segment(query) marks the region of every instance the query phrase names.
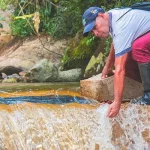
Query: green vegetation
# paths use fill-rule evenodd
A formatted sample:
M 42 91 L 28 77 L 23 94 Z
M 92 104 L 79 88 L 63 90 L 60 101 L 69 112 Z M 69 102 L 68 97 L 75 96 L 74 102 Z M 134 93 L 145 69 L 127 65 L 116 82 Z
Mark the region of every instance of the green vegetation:
M 48 34 L 56 39 L 69 38 L 75 37 L 77 32 L 83 30 L 82 21 L 82 14 L 88 7 L 93 6 L 99 6 L 103 7 L 106 11 L 115 7 L 120 7 L 129 6 L 137 2 L 141 2 L 143 0 L 100 0 L 44 0 L 0 0 L 0 8 L 7 9 L 8 4 L 13 4 L 15 8 L 13 15 L 13 20 L 10 25 L 13 35 L 23 37 L 37 34 L 42 33 Z M 96 49 L 99 41 L 91 36 L 87 38 L 81 38 L 82 34 L 76 39 L 81 39 L 76 45 L 75 38 L 70 45 L 65 51 L 64 55 L 62 59 L 62 67 L 65 69 L 78 68 L 76 67 L 84 68 L 87 64 L 92 55 Z M 105 49 L 104 55 L 105 59 L 108 54 L 110 46 L 111 40 L 107 39 L 105 43 L 106 48 Z M 39 18 L 34 16 L 37 11 L 39 14 Z
M 73 44 L 75 43 L 75 39 L 73 39 L 70 45 L 65 51 L 62 61 L 63 70 L 64 69 L 81 68 L 85 69 L 86 66 L 89 61 L 89 60 L 93 54 L 96 49 L 99 42 L 99 40 L 94 38 L 93 36 L 89 36 L 89 37 L 84 38 L 80 40 L 80 41 L 77 45 Z
M 26 19 L 18 19 L 20 20 L 16 20 L 11 23 L 10 24 L 12 30 L 12 34 L 15 35 L 19 35 L 21 37 L 29 36 L 33 34 L 33 24 L 31 21 L 31 19 L 29 20 L 32 24 L 29 24 Z
M 59 38 L 73 37 L 82 27 L 82 23 L 81 21 L 82 15 L 86 8 L 90 6 L 100 6 L 104 8 L 107 10 L 115 7 L 128 6 L 136 2 L 140 2 L 142 0 L 101 0 L 103 1 L 95 0 L 43 0 L 0 0 L 0 8 L 5 9 L 7 9 L 8 4 L 12 4 L 15 6 L 15 10 L 13 18 L 15 17 L 19 17 L 20 15 L 20 20 L 19 18 L 14 20 L 11 24 L 12 32 L 13 30 L 14 35 L 21 36 L 26 36 L 30 35 L 37 34 L 34 28 L 33 18 L 33 14 L 36 12 L 40 12 L 40 17 L 39 32 L 46 33 L 58 39 Z M 21 17 L 26 15 L 32 15 L 29 17 L 25 17 L 23 22 Z M 32 28 L 30 29 L 30 31 L 28 27 Z

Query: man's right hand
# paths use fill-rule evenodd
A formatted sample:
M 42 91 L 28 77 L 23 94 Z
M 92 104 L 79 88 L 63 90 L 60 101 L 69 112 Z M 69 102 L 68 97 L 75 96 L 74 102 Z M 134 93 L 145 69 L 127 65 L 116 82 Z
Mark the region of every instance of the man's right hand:
M 104 66 L 101 77 L 102 79 L 105 78 L 109 77 L 110 76 L 114 75 L 114 70 L 113 72 L 112 68 L 108 68 L 107 66 Z

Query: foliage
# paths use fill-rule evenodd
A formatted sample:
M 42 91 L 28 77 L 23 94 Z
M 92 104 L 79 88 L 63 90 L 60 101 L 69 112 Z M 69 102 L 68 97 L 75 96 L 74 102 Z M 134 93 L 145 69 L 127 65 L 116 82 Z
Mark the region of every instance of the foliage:
M 14 20 L 13 23 L 12 21 L 10 25 L 12 30 L 12 34 L 14 35 L 18 35 L 22 37 L 29 36 L 33 34 L 33 29 L 32 31 L 33 24 L 29 24 L 26 19 L 20 19 L 18 20 Z M 32 22 L 31 19 L 30 22 Z
M 142 1 L 140 0 L 101 0 L 103 1 L 95 0 L 45 0 L 0 0 L 0 7 L 5 9 L 8 4 L 13 4 L 15 5 L 15 9 L 14 16 L 21 16 L 33 14 L 38 11 L 40 14 L 40 20 L 39 31 L 42 32 L 48 33 L 58 39 L 59 38 L 73 37 L 78 31 L 78 30 L 82 28 L 82 15 L 83 13 L 88 7 L 93 6 L 100 6 L 108 10 L 114 7 L 128 6 L 136 2 Z M 37 34 L 36 33 L 33 29 L 35 28 L 30 25 L 29 25 L 32 29 L 30 34 L 21 34 L 20 36 L 25 35 Z M 32 24 L 32 19 L 30 19 L 26 18 L 27 22 L 27 24 Z M 27 32 L 29 31 L 20 31 L 19 33 L 18 31 L 18 37 L 20 33 Z M 23 25 L 21 19 L 19 25 Z M 14 23 L 17 26 L 16 21 L 13 21 L 12 24 Z M 21 30 L 25 30 L 24 26 Z M 15 26 L 10 26 L 13 27 Z
M 89 37 L 84 38 L 76 45 L 78 46 L 74 46 L 74 42 L 76 41 L 73 40 L 69 47 L 66 49 L 64 55 L 62 59 L 62 68 L 65 69 L 80 68 L 84 68 L 85 70 L 85 67 L 87 64 L 89 60 L 93 54 L 95 50 L 97 47 L 99 40 L 94 38 L 93 36 L 89 36 Z
M 40 14 L 40 18 L 39 31 L 42 32 L 48 32 L 48 30 L 50 23 L 50 17 L 53 17 L 55 10 L 54 3 L 56 3 L 59 1 L 57 0 L 50 1 L 48 0 L 29 0 L 19 0 L 15 8 L 14 15 L 13 13 L 15 19 L 16 18 L 18 19 L 13 21 L 11 24 L 12 31 L 19 29 L 20 30 L 19 32 L 15 32 L 16 34 L 14 35 L 23 36 L 29 35 L 36 34 L 33 24 L 33 19 L 32 21 L 35 12 L 39 12 Z M 29 31 L 29 28 L 24 28 L 23 24 L 24 26 L 25 21 L 22 20 L 22 18 L 26 20 L 27 27 L 28 25 L 31 29 Z M 21 27 L 18 26 L 22 26 L 22 30 L 21 32 Z M 29 34 L 24 34 L 25 32 Z M 14 29 L 15 27 L 16 29 Z M 26 17 L 27 16 L 29 17 Z
M 81 13 L 79 9 L 79 5 L 78 0 L 76 1 L 73 0 L 67 1 L 64 0 L 59 2 L 59 6 L 55 15 L 50 21 L 50 23 L 49 30 L 48 30 L 50 35 L 52 35 L 56 38 L 64 38 L 70 36 L 70 37 L 75 35 L 81 26 Z
M 56 12 L 54 16 L 55 17 L 50 18 L 48 29 L 48 33 L 56 38 L 60 38 L 71 37 L 75 36 L 75 35 L 78 31 L 78 30 L 82 28 L 82 15 L 83 13 L 88 7 L 93 6 L 100 6 L 104 8 L 106 10 L 112 9 L 114 7 L 128 6 L 136 2 L 142 1 L 140 0 L 131 0 L 133 1 L 127 0 L 101 0 L 103 1 L 95 0 L 61 0 L 57 3 L 58 7 L 56 8 Z

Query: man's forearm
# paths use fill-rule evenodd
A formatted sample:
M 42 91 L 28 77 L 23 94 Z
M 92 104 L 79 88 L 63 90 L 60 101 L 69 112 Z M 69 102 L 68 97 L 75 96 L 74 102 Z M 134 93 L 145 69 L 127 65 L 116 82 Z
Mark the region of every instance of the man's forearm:
M 125 76 L 125 70 L 126 62 L 128 55 L 128 53 L 127 53 L 122 56 L 115 58 L 115 68 L 114 83 L 114 101 L 117 102 L 121 102 L 123 95 L 124 86 Z
M 114 64 L 115 58 L 115 53 L 113 44 L 112 42 L 109 54 L 105 65 L 106 66 L 109 68 L 112 68 Z
M 124 86 L 125 74 L 125 70 L 117 70 L 115 71 L 114 80 L 114 101 L 118 103 L 121 103 L 123 95 Z

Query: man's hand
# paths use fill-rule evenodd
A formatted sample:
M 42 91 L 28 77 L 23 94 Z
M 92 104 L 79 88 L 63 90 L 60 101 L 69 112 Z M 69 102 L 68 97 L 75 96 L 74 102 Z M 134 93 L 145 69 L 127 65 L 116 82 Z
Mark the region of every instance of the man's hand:
M 115 102 L 115 101 L 111 104 L 110 105 L 108 109 L 107 116 L 107 117 L 112 118 L 116 116 L 119 112 L 121 106 L 121 102 Z
M 105 78 L 109 77 L 110 76 L 114 75 L 114 73 L 112 69 L 113 68 L 109 68 L 105 65 L 103 69 L 101 77 L 102 79 Z

